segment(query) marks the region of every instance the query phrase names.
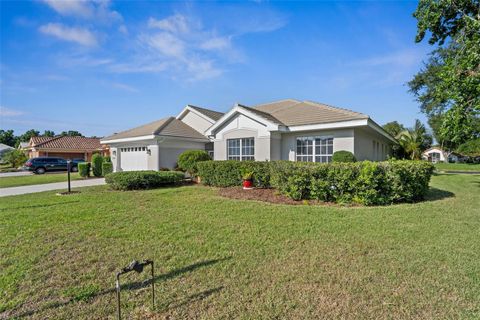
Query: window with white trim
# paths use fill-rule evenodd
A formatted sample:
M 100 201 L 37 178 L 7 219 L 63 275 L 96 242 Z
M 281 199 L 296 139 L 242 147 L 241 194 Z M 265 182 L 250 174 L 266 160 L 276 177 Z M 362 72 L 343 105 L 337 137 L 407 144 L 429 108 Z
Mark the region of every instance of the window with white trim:
M 237 160 L 241 161 L 250 160 L 255 160 L 254 154 L 255 152 L 254 141 L 254 137 L 250 138 L 232 139 L 227 139 L 227 160 Z
M 315 162 L 327 163 L 332 161 L 333 149 L 333 138 L 329 137 L 297 137 L 296 142 L 296 146 L 297 150 L 296 155 L 296 161 Z

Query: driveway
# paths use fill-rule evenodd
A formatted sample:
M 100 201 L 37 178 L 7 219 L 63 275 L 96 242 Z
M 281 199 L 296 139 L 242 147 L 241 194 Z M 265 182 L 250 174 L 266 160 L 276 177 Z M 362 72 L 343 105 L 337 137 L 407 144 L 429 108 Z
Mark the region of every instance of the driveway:
M 24 186 L 5 188 L 0 188 L 0 197 L 33 193 L 42 192 L 46 191 L 59 190 L 66 191 L 67 187 L 67 182 L 59 182 L 57 183 L 41 184 Z M 93 186 L 104 185 L 106 180 L 103 178 L 96 179 L 71 181 L 71 187 L 74 188 Z
M 29 171 L 19 171 L 17 172 L 8 172 L 0 173 L 0 178 L 7 177 L 24 176 L 32 175 L 33 173 Z

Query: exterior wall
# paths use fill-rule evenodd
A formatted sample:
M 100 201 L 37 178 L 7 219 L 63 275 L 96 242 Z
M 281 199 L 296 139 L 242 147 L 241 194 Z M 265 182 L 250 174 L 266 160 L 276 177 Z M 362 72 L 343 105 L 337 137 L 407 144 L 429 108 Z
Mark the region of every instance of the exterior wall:
M 335 130 L 328 130 L 312 131 L 296 132 L 282 133 L 281 150 L 281 159 L 285 160 L 296 161 L 296 138 L 299 137 L 320 136 L 325 137 L 333 137 L 333 152 L 341 150 L 345 150 L 354 153 L 354 129 L 339 129 Z
M 448 159 L 446 159 L 445 154 L 441 149 L 437 148 L 433 148 L 427 151 L 422 154 L 422 158 L 425 160 L 429 160 L 429 156 L 433 153 L 439 153 L 440 155 L 440 159 L 439 161 L 443 162 L 447 162 Z
M 358 161 L 366 160 L 375 161 L 381 161 L 386 160 L 391 153 L 391 149 L 392 143 L 386 138 L 372 129 L 366 128 L 354 128 L 355 136 L 354 153 Z M 375 148 L 373 147 L 375 142 Z
M 178 157 L 181 153 L 187 150 L 205 150 L 205 142 L 195 142 L 171 138 L 160 138 L 153 140 L 148 140 L 111 144 L 110 147 L 114 172 L 122 171 L 122 155 L 121 148 L 136 147 L 146 147 L 149 151 L 149 153 L 139 153 L 138 156 L 146 158 L 147 164 L 147 170 L 153 170 L 157 171 L 161 168 L 166 168 L 173 169 L 177 163 Z
M 210 121 L 205 118 L 198 115 L 190 111 L 180 119 L 180 120 L 194 129 L 203 134 L 209 127 L 213 125 Z
M 255 141 L 255 160 L 260 161 L 271 160 L 271 138 L 270 133 L 263 124 L 261 124 L 254 120 L 242 114 L 239 114 L 233 118 L 221 127 L 216 133 L 214 143 L 214 160 L 227 160 L 227 139 L 240 138 L 248 138 L 253 137 Z M 278 142 L 275 147 L 275 150 L 278 150 Z
M 86 161 L 91 161 L 92 155 L 98 152 L 86 151 L 87 152 L 81 151 L 71 151 L 47 150 L 39 150 L 36 149 L 28 151 L 28 158 L 43 157 L 58 157 L 66 159 L 83 159 Z M 109 150 L 104 150 L 102 152 L 98 151 L 104 156 L 109 156 Z

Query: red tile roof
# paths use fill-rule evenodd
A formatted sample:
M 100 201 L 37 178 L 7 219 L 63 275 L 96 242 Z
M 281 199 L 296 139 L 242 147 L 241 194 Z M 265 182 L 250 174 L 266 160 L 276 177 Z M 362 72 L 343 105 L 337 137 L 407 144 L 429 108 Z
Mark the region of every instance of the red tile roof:
M 53 137 L 44 137 L 40 136 L 38 137 L 32 137 L 30 141 L 30 147 L 34 147 L 37 149 L 55 149 L 78 150 L 99 150 L 103 149 L 99 138 L 91 138 L 74 136 L 74 137 L 67 136 Z

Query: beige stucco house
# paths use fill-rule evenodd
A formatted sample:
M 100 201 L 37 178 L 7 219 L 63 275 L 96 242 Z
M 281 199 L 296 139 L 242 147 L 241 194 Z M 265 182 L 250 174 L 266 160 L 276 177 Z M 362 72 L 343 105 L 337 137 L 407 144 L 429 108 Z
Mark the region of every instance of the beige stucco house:
M 177 117 L 166 118 L 104 138 L 101 142 L 110 145 L 114 171 L 145 170 L 158 170 L 163 167 L 173 168 L 181 152 L 191 149 L 207 150 L 215 160 L 248 160 L 267 161 L 278 160 L 330 162 L 334 151 L 344 150 L 352 152 L 358 160 L 369 160 L 376 161 L 385 160 L 391 152 L 391 145 L 397 142 L 367 115 L 310 101 L 302 101 L 288 99 L 249 107 L 237 104 L 225 114 L 215 111 L 190 105 L 186 106 Z

